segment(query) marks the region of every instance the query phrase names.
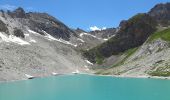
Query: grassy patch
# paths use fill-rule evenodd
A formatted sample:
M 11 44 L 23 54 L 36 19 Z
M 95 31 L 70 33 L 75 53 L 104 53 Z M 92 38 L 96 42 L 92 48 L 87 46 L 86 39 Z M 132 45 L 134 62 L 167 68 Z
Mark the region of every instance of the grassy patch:
M 95 59 L 96 63 L 100 65 L 103 64 L 104 60 L 104 57 L 99 54 L 98 53 Z
M 153 71 L 153 72 L 148 73 L 153 76 L 161 76 L 166 77 L 170 76 L 170 72 L 166 71 L 166 72 L 157 71 Z
M 134 48 L 128 50 L 123 53 L 124 54 L 126 55 L 124 59 L 123 59 L 119 62 L 118 63 L 113 65 L 113 67 L 119 66 L 123 64 L 129 57 L 137 51 L 138 47 Z
M 102 71 L 98 71 L 96 72 L 94 73 L 98 75 L 102 74 Z
M 125 52 L 126 56 L 127 54 L 126 58 L 130 57 L 131 55 L 135 53 L 138 48 L 138 47 L 130 49 L 126 51 Z
M 148 42 L 150 42 L 159 38 L 160 38 L 166 41 L 170 41 L 170 28 L 164 30 L 163 31 L 157 32 L 153 34 L 149 37 Z
M 99 70 L 101 71 L 98 71 L 94 74 L 101 75 L 111 75 L 111 72 L 109 71 Z
M 152 75 L 153 76 L 161 76 L 166 77 L 170 76 L 170 71 L 167 70 L 170 69 L 170 66 L 165 66 L 167 67 L 160 67 L 158 68 L 154 71 L 149 72 L 148 74 Z

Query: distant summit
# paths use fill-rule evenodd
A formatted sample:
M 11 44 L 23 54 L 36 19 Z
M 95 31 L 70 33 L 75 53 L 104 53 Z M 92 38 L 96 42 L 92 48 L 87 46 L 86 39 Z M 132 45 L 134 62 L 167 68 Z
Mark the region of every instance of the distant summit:
M 168 26 L 170 23 L 170 3 L 162 4 L 163 3 L 159 4 L 158 4 L 149 11 L 148 14 L 153 17 L 161 24 L 165 26 Z
M 8 14 L 15 18 L 26 18 L 26 14 L 23 8 L 20 7 L 15 10 L 11 12 L 11 10 Z

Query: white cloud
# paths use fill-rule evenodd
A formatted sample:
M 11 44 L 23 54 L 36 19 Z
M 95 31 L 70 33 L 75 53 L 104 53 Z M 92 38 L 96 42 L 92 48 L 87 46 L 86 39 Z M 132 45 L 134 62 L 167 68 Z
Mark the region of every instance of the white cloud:
M 96 26 L 91 26 L 93 27 L 90 27 L 90 28 L 91 31 L 102 30 Z
M 7 10 L 13 10 L 17 8 L 17 7 L 13 5 L 6 4 L 4 5 L 0 5 L 0 9 Z
M 98 28 L 97 26 L 94 26 L 90 27 L 90 30 L 93 31 L 97 31 L 98 30 L 99 31 L 107 29 L 105 28 L 107 27 Z
M 26 7 L 25 9 L 28 11 L 30 11 L 34 10 L 33 7 Z

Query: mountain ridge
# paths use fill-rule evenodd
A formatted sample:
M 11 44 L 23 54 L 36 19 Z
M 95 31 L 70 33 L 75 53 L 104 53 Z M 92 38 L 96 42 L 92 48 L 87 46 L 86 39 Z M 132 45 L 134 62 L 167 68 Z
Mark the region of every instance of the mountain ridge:
M 120 37 L 118 36 L 114 37 L 100 45 L 87 51 L 83 52 L 84 56 L 88 58 L 91 62 L 95 63 L 93 67 L 94 71 L 96 71 L 96 74 L 111 75 L 118 75 L 123 76 L 138 77 L 143 76 L 147 77 L 154 76 L 159 76 L 168 77 L 170 76 L 169 71 L 169 58 L 168 60 L 169 54 L 169 29 L 170 23 L 169 25 L 170 11 L 170 3 L 167 3 L 163 4 L 159 4 L 155 6 L 147 13 L 142 14 L 140 13 L 127 20 L 120 23 L 120 29 L 117 35 L 120 35 L 122 38 L 124 33 L 128 34 L 126 35 L 124 34 L 125 37 L 130 39 L 129 40 L 125 40 L 125 38 L 117 43 L 114 39 Z M 102 47 L 107 48 L 108 50 L 103 51 L 102 52 Z M 133 34 L 133 38 L 130 38 L 129 34 Z M 126 45 L 122 46 L 123 42 L 121 41 L 125 41 Z M 139 42 L 139 44 L 135 46 L 131 46 L 138 42 Z M 138 39 L 137 37 L 136 39 L 136 34 L 140 34 Z M 141 42 L 142 36 L 143 35 L 145 36 Z M 119 51 L 115 53 L 114 49 Z M 108 48 L 112 48 L 109 52 Z M 129 43 L 131 42 L 130 41 L 134 40 L 134 42 Z M 126 49 L 122 49 L 126 47 L 129 47 Z M 114 41 L 109 43 L 108 41 Z M 116 48 L 119 47 L 120 46 L 120 48 Z

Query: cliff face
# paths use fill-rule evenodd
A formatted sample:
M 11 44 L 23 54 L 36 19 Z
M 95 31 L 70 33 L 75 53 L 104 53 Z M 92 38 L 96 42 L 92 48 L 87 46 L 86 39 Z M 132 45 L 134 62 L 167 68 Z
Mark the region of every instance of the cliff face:
M 91 61 L 97 64 L 93 67 L 93 68 L 98 71 L 95 73 L 102 74 L 111 74 L 123 76 L 130 76 L 134 77 L 138 76 L 140 77 L 145 76 L 143 77 L 150 76 L 160 76 L 169 77 L 170 75 L 169 58 L 170 54 L 169 48 L 170 40 L 170 28 L 169 30 L 170 22 L 170 3 L 165 3 L 167 4 L 158 4 L 147 13 L 142 14 L 138 14 L 134 16 L 128 20 L 125 20 L 120 23 L 119 30 L 116 35 L 116 36 L 112 38 L 100 45 L 96 47 L 86 51 L 82 54 L 86 57 Z
M 98 60 L 96 59 L 103 58 L 101 59 L 109 57 L 113 55 L 116 55 L 129 49 L 132 48 L 142 45 L 146 40 L 156 29 L 157 24 L 155 20 L 147 14 L 138 14 L 127 21 L 121 26 L 115 37 L 113 37 L 107 41 L 100 45 L 90 50 L 85 52 L 84 55 L 85 57 L 89 58 L 89 60 L 95 63 Z
M 167 4 L 159 4 L 152 8 L 148 13 L 149 15 L 156 19 L 159 23 L 160 24 L 164 26 L 168 26 L 170 23 L 170 3 L 165 3 Z

